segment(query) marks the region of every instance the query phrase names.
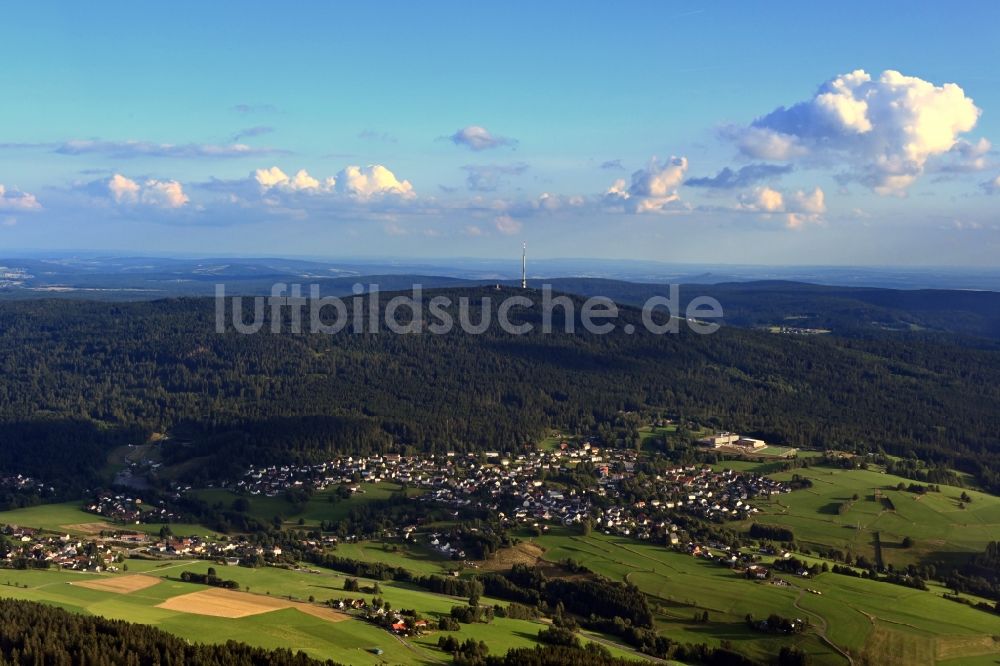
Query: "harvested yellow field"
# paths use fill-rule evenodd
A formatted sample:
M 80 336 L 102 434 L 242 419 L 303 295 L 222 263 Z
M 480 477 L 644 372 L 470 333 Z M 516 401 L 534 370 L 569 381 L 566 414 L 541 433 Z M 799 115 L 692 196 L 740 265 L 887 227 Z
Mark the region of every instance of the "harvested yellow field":
M 71 583 L 72 585 L 116 593 L 125 594 L 148 588 L 159 583 L 162 579 L 157 577 L 140 574 L 136 574 L 103 579 L 84 581 L 75 581 Z
M 103 531 L 114 531 L 120 529 L 113 525 L 103 521 L 98 522 L 93 522 L 59 525 L 61 529 L 70 532 L 80 533 L 88 535 L 98 534 Z
M 328 608 L 311 604 L 293 602 L 289 605 L 304 613 L 332 622 L 338 622 L 346 620 L 351 617 L 347 615 Z
M 219 617 L 238 618 L 265 613 L 286 608 L 295 608 L 305 613 L 331 621 L 340 621 L 349 617 L 332 610 L 309 604 L 271 597 L 218 588 L 205 590 L 173 597 L 156 606 L 168 610 Z

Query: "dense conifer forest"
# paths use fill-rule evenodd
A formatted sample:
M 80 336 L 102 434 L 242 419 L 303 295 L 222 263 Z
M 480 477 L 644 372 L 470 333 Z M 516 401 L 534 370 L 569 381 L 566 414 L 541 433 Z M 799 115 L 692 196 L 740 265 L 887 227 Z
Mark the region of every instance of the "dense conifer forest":
M 78 486 L 88 484 L 104 470 L 107 451 L 122 443 L 139 443 L 153 433 L 169 434 L 161 449 L 168 464 L 193 459 L 208 463 L 191 467 L 193 476 L 240 474 L 246 464 L 329 458 L 342 452 L 516 449 L 538 439 L 550 426 L 599 435 L 628 412 L 650 412 L 702 425 L 751 433 L 780 444 L 912 454 L 978 474 L 984 485 L 1000 488 L 1000 344 L 939 334 L 882 332 L 856 336 L 789 336 L 726 326 L 714 335 L 644 333 L 638 312 L 624 307 L 614 334 L 540 334 L 540 307 L 513 310 L 514 317 L 537 325 L 530 335 L 511 335 L 492 325 L 482 336 L 455 331 L 445 335 L 342 332 L 336 335 L 279 333 L 216 333 L 213 302 L 201 298 L 138 303 L 110 303 L 48 300 L 5 304 L 0 312 L 0 468 Z M 425 295 L 495 299 L 514 292 L 490 289 L 429 292 Z M 633 336 L 620 331 L 626 321 L 639 327 Z M 563 324 L 556 309 L 556 330 Z

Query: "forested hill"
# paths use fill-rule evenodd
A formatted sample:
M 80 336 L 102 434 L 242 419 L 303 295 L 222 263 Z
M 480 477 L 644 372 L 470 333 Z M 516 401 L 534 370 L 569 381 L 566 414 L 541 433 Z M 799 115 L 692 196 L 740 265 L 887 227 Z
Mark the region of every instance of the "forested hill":
M 961 345 L 947 337 L 885 332 L 867 337 L 790 336 L 726 327 L 713 335 L 643 333 L 637 311 L 625 309 L 619 323 L 634 323 L 640 333 L 586 334 L 510 335 L 493 326 L 483 335 L 452 334 L 259 334 L 216 333 L 212 300 L 182 299 L 152 302 L 116 303 L 48 300 L 4 303 L 0 312 L 0 469 L 84 484 L 103 471 L 108 448 L 159 432 L 173 436 L 163 447 L 169 462 L 199 458 L 193 473 L 225 475 L 241 471 L 246 463 L 329 457 L 346 451 L 515 449 L 537 439 L 551 425 L 606 435 L 622 413 L 648 410 L 756 434 L 777 443 L 844 448 L 868 447 L 950 461 L 970 471 L 1000 469 L 1000 347 L 991 344 Z M 432 295 L 496 297 L 516 292 L 491 288 L 427 292 Z M 514 314 L 538 324 L 538 307 Z M 993 471 L 981 475 L 992 484 Z
M 882 330 L 947 332 L 1000 339 L 1000 292 L 926 289 L 909 290 L 857 287 L 836 287 L 784 281 L 756 281 L 735 283 L 679 285 L 682 306 L 697 296 L 712 296 L 723 305 L 726 324 L 738 326 L 780 326 L 828 329 L 841 334 L 862 334 Z M 588 278 L 564 278 L 547 280 L 556 290 L 588 296 L 603 295 L 622 303 L 640 306 L 651 296 L 668 294 L 667 286 Z

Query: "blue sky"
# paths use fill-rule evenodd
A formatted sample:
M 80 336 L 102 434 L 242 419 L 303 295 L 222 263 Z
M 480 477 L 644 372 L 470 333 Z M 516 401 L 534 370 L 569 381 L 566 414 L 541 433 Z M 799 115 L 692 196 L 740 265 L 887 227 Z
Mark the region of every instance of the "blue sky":
M 840 3 L 835 10 L 807 3 L 300 3 L 296 5 L 178 3 L 23 4 L 6 8 L 0 85 L 0 249 L 104 249 L 117 251 L 434 257 L 507 255 L 527 239 L 536 256 L 591 256 L 701 262 L 785 264 L 996 265 L 1000 242 L 1000 87 L 999 6 L 992 3 Z

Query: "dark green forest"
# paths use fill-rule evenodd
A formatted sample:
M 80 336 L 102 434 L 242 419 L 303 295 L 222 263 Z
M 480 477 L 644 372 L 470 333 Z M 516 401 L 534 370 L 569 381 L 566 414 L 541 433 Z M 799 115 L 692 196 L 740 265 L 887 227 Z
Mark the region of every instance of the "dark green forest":
M 514 318 L 536 324 L 536 332 L 518 337 L 492 326 L 483 335 L 413 333 L 271 334 L 216 333 L 212 300 L 178 299 L 152 302 L 118 303 L 47 300 L 3 303 L 0 313 L 0 469 L 83 486 L 101 473 L 109 449 L 121 443 L 140 443 L 154 431 L 171 435 L 161 447 L 168 464 L 199 459 L 191 474 L 224 476 L 242 472 L 246 464 L 321 459 L 345 452 L 516 449 L 537 440 L 550 426 L 594 434 L 626 412 L 652 412 L 713 427 L 740 430 L 780 444 L 911 454 L 971 471 L 996 490 L 1000 481 L 1000 343 L 949 335 L 884 332 L 853 336 L 786 336 L 726 326 L 714 335 L 642 333 L 638 311 L 623 308 L 615 334 L 541 334 L 539 307 L 513 310 Z M 440 290 L 424 294 L 493 299 L 516 292 L 490 289 Z M 630 336 L 620 330 L 629 321 L 640 331 Z

